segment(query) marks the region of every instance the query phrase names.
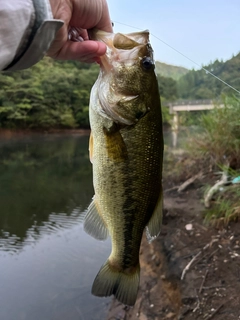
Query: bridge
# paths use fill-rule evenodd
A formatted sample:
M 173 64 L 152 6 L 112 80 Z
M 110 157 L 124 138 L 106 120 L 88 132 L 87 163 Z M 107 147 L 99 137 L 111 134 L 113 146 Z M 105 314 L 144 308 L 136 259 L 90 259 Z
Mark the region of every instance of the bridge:
M 211 110 L 215 108 L 217 103 L 218 107 L 223 107 L 223 105 L 219 105 L 216 101 L 210 100 L 185 100 L 181 101 L 177 101 L 168 103 L 167 105 L 169 108 L 169 114 L 173 114 L 172 129 L 174 130 L 178 130 L 179 124 L 179 118 L 178 113 L 184 111 L 194 111 Z

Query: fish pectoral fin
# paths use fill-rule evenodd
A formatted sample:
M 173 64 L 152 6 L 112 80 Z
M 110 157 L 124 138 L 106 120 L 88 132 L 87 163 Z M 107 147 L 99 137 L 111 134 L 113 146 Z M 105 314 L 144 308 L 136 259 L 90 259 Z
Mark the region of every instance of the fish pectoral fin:
M 93 237 L 98 240 L 103 240 L 107 239 L 109 233 L 107 227 L 98 210 L 95 202 L 94 197 L 91 203 L 88 208 L 86 216 L 84 222 L 84 229 L 87 233 Z
M 147 239 L 149 243 L 153 241 L 160 233 L 162 224 L 162 219 L 163 201 L 163 195 L 162 188 L 161 186 L 161 191 L 156 205 L 152 216 L 150 219 L 148 224 L 146 230 Z
M 94 281 L 92 288 L 92 294 L 96 296 L 104 297 L 113 295 L 122 303 L 129 306 L 133 306 L 135 304 L 137 296 L 140 276 L 140 265 L 138 264 L 131 273 L 122 271 L 115 270 L 110 264 L 108 259 L 105 264 L 101 268 Z
M 103 131 L 104 133 L 107 149 L 107 156 L 111 159 L 117 162 L 121 162 L 126 160 L 127 158 L 128 160 L 128 153 L 126 145 L 124 140 L 119 130 L 113 131 L 113 128 L 109 133 L 105 127 Z
M 91 132 L 89 140 L 89 154 L 90 162 L 93 163 L 93 137 Z

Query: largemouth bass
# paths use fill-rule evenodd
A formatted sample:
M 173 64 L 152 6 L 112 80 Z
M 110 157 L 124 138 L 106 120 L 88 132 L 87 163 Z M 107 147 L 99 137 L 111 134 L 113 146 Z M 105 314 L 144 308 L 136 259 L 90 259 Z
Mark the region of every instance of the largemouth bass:
M 89 112 L 91 129 L 90 144 L 90 157 L 93 167 L 93 180 L 95 195 L 88 209 L 84 225 L 85 231 L 97 239 L 104 240 L 110 235 L 112 243 L 112 251 L 108 259 L 95 278 L 92 288 L 92 294 L 99 296 L 109 296 L 113 294 L 121 302 L 127 305 L 134 305 L 137 295 L 140 275 L 139 252 L 143 232 L 146 226 L 148 241 L 154 239 L 160 232 L 162 216 L 162 171 L 163 143 L 161 109 L 158 86 L 154 70 L 153 52 L 149 42 L 149 31 L 144 31 L 125 35 L 119 33 L 115 34 L 98 31 L 93 38 L 104 42 L 107 46 L 107 51 L 100 61 L 100 74 L 91 91 Z

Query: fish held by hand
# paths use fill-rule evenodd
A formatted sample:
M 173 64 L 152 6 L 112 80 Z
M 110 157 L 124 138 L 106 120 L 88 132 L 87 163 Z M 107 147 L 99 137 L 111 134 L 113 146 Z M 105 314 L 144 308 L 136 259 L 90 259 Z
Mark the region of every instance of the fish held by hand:
M 97 296 L 109 296 L 113 294 L 121 302 L 127 305 L 134 305 L 137 297 L 140 276 L 139 253 L 142 235 L 146 227 L 148 241 L 153 240 L 160 233 L 162 218 L 162 172 L 163 142 L 161 108 L 157 81 L 154 68 L 153 52 L 149 42 L 149 32 L 145 31 L 128 34 L 115 33 L 108 33 L 97 31 L 91 35 L 95 40 L 102 41 L 106 44 L 107 48 L 106 54 L 101 57 L 99 76 L 91 91 L 89 112 L 91 129 L 90 144 L 89 142 L 90 156 L 93 167 L 93 180 L 95 195 L 88 209 L 84 224 L 85 231 L 95 238 L 101 240 L 106 239 L 110 234 L 112 243 L 112 251 L 108 259 L 95 278 L 92 289 L 92 293 Z

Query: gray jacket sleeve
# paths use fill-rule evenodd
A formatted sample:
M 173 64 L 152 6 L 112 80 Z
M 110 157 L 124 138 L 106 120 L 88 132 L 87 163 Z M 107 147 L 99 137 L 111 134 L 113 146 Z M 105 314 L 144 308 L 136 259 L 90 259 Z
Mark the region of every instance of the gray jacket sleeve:
M 0 0 L 0 70 L 17 70 L 27 68 L 35 64 L 45 55 L 57 32 L 63 24 L 63 21 L 53 19 L 49 0 Z

